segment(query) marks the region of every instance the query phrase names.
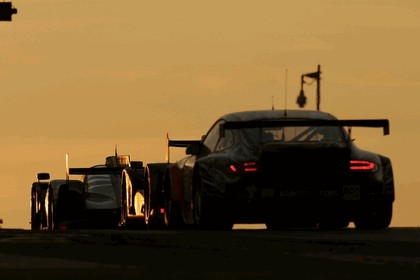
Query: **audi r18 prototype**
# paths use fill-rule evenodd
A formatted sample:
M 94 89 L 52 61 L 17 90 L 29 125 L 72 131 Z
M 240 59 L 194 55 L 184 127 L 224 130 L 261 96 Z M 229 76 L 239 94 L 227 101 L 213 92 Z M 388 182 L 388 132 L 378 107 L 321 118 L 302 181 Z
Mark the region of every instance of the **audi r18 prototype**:
M 383 127 L 384 135 L 389 134 L 389 123 L 387 119 L 371 120 L 339 120 L 331 114 L 317 111 L 295 110 L 287 111 L 265 110 L 232 113 L 221 116 L 200 141 L 169 141 L 169 146 L 186 147 L 187 156 L 182 159 L 168 165 L 164 177 L 165 223 L 168 227 L 177 228 L 192 224 L 201 229 L 231 229 L 234 223 L 265 223 L 269 230 L 299 227 L 311 228 L 315 227 L 333 229 L 346 228 L 352 221 L 358 229 L 379 229 L 388 227 L 391 221 L 394 198 L 394 184 L 391 161 L 388 157 L 361 149 L 357 147 L 345 127 Z
M 139 228 L 144 224 L 144 216 L 142 212 L 142 208 L 144 203 L 143 192 L 143 176 L 144 170 L 141 162 L 131 162 L 129 155 L 117 155 L 107 157 L 104 165 L 98 165 L 88 168 L 69 168 L 69 175 L 82 175 L 81 181 L 85 184 L 85 191 L 84 198 L 87 227 L 113 228 L 118 227 L 125 228 L 127 225 Z

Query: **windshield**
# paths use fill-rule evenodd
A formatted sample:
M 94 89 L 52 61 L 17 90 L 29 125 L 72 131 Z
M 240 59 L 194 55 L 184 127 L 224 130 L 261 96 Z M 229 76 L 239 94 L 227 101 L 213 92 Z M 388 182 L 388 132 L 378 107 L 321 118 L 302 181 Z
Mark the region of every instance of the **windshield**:
M 96 174 L 94 175 L 88 175 L 87 178 L 87 185 L 88 185 L 90 189 L 101 188 L 112 188 L 112 184 L 111 175 L 109 174 Z

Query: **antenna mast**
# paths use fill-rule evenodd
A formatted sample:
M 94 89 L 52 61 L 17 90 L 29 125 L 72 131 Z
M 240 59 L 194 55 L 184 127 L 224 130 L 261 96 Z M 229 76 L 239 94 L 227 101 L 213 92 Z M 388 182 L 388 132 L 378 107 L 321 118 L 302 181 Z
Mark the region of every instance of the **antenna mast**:
M 274 110 L 274 97 L 272 94 L 272 108 L 270 109 Z
M 284 115 L 286 118 L 287 114 L 287 95 L 288 79 L 288 70 L 286 67 L 285 74 L 285 92 L 284 109 Z

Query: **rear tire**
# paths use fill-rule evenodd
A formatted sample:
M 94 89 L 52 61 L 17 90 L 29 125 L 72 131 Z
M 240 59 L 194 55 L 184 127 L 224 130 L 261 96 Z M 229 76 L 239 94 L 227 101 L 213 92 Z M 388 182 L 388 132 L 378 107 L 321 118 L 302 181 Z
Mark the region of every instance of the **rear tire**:
M 229 214 L 224 211 L 226 209 L 225 204 L 222 198 L 215 196 L 210 196 L 203 194 L 203 186 L 201 176 L 196 173 L 194 177 L 193 204 L 194 223 L 197 229 L 202 230 L 217 230 L 228 231 L 232 230 L 233 226 L 233 222 L 229 219 Z
M 38 203 L 38 193 L 36 189 L 37 188 L 32 187 L 31 192 L 31 230 L 38 230 L 40 229 L 41 221 L 39 214 Z
M 145 173 L 145 177 L 146 183 L 144 192 L 145 202 L 145 222 L 149 229 L 161 229 L 165 228 L 164 214 L 161 212 L 161 208 L 164 208 L 164 199 L 162 190 L 163 188 L 163 174 L 165 169 L 167 165 L 166 163 L 157 163 L 153 164 L 148 164 Z
M 150 213 L 151 209 L 150 204 L 151 199 L 150 196 L 150 173 L 149 169 L 146 169 L 145 174 L 146 183 L 144 189 L 144 214 L 145 222 L 146 226 L 150 228 L 149 222 L 150 218 Z
M 165 187 L 164 206 L 165 211 L 164 216 L 164 220 L 165 226 L 169 229 L 182 229 L 185 227 L 185 223 L 183 222 L 181 210 L 177 202 L 172 199 L 171 194 L 171 182 L 167 178 L 164 183 Z
M 55 229 L 54 220 L 55 222 L 54 213 L 54 203 L 52 199 L 49 200 L 48 209 L 48 230 L 53 230 Z
M 168 229 L 182 229 L 184 224 L 181 217 L 181 212 L 177 203 L 171 199 L 165 199 L 165 211 L 164 218 L 165 224 Z
M 386 202 L 382 203 L 378 203 L 373 206 L 368 206 L 363 209 L 359 215 L 359 216 L 354 222 L 357 229 L 381 229 L 388 228 L 391 222 L 393 210 L 392 202 Z
M 381 229 L 388 228 L 391 222 L 393 213 L 393 202 L 395 197 L 394 190 L 394 181 L 392 165 L 390 159 L 384 156 L 380 156 L 382 166 L 383 174 L 383 191 L 386 195 L 382 201 L 366 205 L 362 208 L 357 218 L 354 223 L 357 229 Z

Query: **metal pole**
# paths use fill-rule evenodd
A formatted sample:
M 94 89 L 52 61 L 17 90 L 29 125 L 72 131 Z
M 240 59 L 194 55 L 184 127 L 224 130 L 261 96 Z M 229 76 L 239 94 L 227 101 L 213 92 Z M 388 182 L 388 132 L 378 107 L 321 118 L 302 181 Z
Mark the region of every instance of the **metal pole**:
M 320 111 L 320 97 L 321 99 L 320 94 L 320 78 L 321 80 L 320 75 L 321 77 L 320 65 L 318 65 L 318 69 L 317 74 L 318 72 L 317 81 L 317 111 Z
M 304 78 L 307 77 L 312 79 L 316 79 L 317 83 L 317 90 L 316 105 L 317 111 L 320 111 L 320 84 L 321 74 L 320 65 L 318 65 L 318 69 L 317 72 L 309 73 L 308 73 L 301 75 L 301 88 L 300 93 L 297 99 L 297 102 L 302 109 L 305 106 L 306 102 L 306 96 L 304 95 L 303 86 L 305 82 Z

